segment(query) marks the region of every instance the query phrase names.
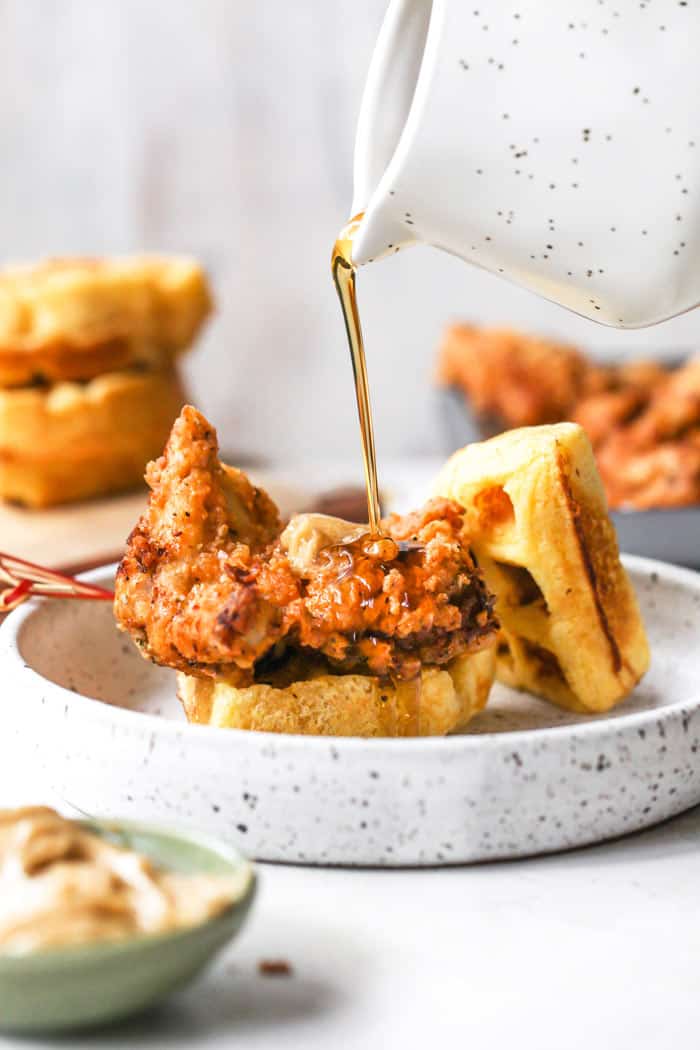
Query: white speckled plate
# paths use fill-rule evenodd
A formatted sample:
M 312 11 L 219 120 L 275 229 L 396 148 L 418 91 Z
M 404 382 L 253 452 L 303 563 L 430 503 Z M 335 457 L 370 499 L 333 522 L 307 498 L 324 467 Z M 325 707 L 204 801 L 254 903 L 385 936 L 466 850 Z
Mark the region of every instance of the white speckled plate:
M 519 856 L 583 845 L 651 825 L 700 802 L 700 574 L 635 557 L 626 561 L 639 595 L 652 646 L 653 668 L 631 697 L 606 717 L 575 716 L 497 685 L 487 711 L 473 722 L 469 734 L 447 738 L 392 740 L 293 737 L 187 725 L 174 695 L 174 673 L 145 663 L 125 636 L 116 632 L 109 605 L 75 602 L 33 603 L 11 615 L 0 630 L 0 669 L 2 676 L 2 747 L 22 749 L 56 792 L 87 813 L 179 823 L 224 836 L 260 859 L 350 865 L 427 865 Z M 114 570 L 107 568 L 86 577 L 108 583 Z

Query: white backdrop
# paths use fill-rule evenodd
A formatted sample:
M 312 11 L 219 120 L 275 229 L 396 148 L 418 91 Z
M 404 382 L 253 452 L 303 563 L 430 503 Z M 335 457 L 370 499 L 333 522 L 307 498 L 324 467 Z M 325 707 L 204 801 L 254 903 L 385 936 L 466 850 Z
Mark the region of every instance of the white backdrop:
M 348 359 L 328 266 L 332 241 L 350 206 L 352 142 L 363 80 L 385 4 L 382 0 L 102 0 L 0 0 L 0 255 L 6 260 L 64 253 L 103 253 L 146 249 L 191 252 L 201 257 L 211 272 L 221 306 L 201 346 L 186 366 L 194 398 L 218 425 L 227 447 L 281 462 L 355 456 L 358 442 Z M 620 333 L 597 327 L 435 251 L 417 248 L 363 271 L 360 286 L 380 456 L 441 451 L 440 427 L 429 385 L 434 350 L 443 323 L 455 317 L 519 325 L 601 347 L 689 347 L 695 344 L 700 315 L 692 314 L 661 327 L 637 333 Z

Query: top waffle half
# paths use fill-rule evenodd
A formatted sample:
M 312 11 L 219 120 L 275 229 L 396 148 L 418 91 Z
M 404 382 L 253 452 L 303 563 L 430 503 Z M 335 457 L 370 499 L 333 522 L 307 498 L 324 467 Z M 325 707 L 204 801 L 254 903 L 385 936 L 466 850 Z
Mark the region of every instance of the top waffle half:
M 462 503 L 478 560 L 490 589 L 497 595 L 496 611 L 502 627 L 497 672 L 499 679 L 567 708 L 587 712 L 604 712 L 626 696 L 649 667 L 648 644 L 632 587 L 620 561 L 615 531 L 607 512 L 605 498 L 589 442 L 580 425 L 564 423 L 516 430 L 458 451 L 447 463 L 436 484 L 436 493 Z
M 213 304 L 205 274 L 194 261 L 182 257 L 152 257 L 103 259 L 54 259 L 32 266 L 15 266 L 0 271 L 0 388 L 66 380 L 88 380 L 103 373 L 128 368 L 168 368 L 174 357 L 192 343 Z

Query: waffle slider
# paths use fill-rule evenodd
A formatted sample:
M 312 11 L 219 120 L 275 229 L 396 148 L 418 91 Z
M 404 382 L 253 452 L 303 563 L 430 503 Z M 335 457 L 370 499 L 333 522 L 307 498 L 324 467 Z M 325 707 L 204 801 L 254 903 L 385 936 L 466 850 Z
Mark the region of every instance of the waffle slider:
M 221 726 L 291 733 L 367 736 L 440 735 L 460 728 L 485 704 L 493 677 L 496 629 L 491 597 L 472 560 L 463 531 L 463 511 L 453 502 L 435 499 L 414 515 L 387 518 L 382 537 L 367 536 L 365 528 L 323 515 L 298 515 L 283 530 L 274 504 L 241 473 L 220 463 L 215 431 L 197 411 L 186 406 L 174 427 L 162 458 L 149 466 L 147 477 L 152 490 L 148 508 L 132 534 L 116 580 L 115 611 L 118 624 L 130 633 L 145 657 L 179 670 L 179 693 L 190 721 Z

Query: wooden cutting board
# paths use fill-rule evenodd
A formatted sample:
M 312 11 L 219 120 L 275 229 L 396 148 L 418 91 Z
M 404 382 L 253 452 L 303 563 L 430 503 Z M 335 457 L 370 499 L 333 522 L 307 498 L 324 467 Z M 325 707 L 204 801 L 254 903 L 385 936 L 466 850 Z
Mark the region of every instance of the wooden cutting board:
M 0 551 L 30 560 L 50 568 L 58 568 L 75 572 L 120 559 L 126 540 L 146 504 L 148 490 L 143 491 L 43 510 L 29 510 L 0 503 Z M 301 488 L 294 477 L 270 471 L 259 470 L 251 473 L 254 482 L 266 488 L 285 517 L 296 511 L 307 509 L 316 502 L 316 493 L 309 487 Z
M 147 494 L 145 489 L 136 493 L 37 511 L 0 504 L 0 550 L 54 568 L 82 568 L 115 560 L 120 557 L 127 537 L 145 506 Z

